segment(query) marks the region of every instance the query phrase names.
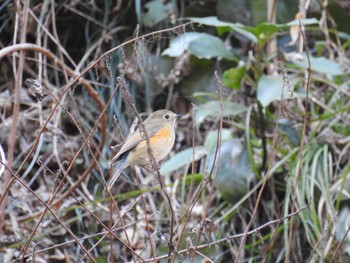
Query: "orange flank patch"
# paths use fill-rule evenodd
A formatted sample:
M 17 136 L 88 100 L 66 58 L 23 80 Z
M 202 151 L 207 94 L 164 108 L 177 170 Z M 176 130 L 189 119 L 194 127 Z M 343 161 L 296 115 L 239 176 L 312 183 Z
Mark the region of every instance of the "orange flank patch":
M 163 140 L 161 141 L 171 139 L 171 136 L 170 131 L 168 127 L 165 127 L 163 128 L 156 134 L 150 138 L 150 141 L 153 142 L 157 143 L 158 140 Z

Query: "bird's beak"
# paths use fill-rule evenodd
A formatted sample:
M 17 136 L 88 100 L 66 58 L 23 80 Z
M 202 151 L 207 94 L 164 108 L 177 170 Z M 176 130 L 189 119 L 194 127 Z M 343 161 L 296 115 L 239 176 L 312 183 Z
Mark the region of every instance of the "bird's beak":
M 175 118 L 176 116 L 176 120 L 177 119 L 181 117 L 182 116 L 184 115 L 182 114 L 176 114 Z

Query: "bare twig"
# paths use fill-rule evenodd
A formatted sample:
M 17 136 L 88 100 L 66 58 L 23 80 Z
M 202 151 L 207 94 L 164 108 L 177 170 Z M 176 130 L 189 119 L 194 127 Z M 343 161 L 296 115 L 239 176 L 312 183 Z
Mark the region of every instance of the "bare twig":
M 214 78 L 216 83 L 217 89 L 217 93 L 219 98 L 220 106 L 220 119 L 219 119 L 217 132 L 218 132 L 215 152 L 212 169 L 209 176 L 209 179 L 212 179 L 212 183 L 208 197 L 204 214 L 202 220 L 201 225 L 205 226 L 205 222 L 207 218 L 212 200 L 214 191 L 215 190 L 216 180 L 218 176 L 220 167 L 221 153 L 222 132 L 224 112 L 223 97 L 223 87 L 219 77 L 216 70 L 214 73 Z M 197 251 L 197 247 L 199 246 L 202 235 L 202 231 L 206 230 L 206 227 L 201 227 L 199 232 L 197 236 L 196 244 L 193 251 Z M 216 170 L 213 169 L 216 168 Z
M 308 47 L 308 40 L 305 34 L 304 27 L 301 20 L 299 22 L 300 30 L 302 38 L 303 38 L 305 47 L 308 64 L 306 71 L 306 76 L 305 87 L 306 91 L 305 104 L 305 108 L 303 122 L 303 126 L 301 138 L 300 149 L 298 161 L 299 165 L 297 165 L 294 184 L 292 204 L 291 211 L 293 213 L 296 207 L 296 192 L 303 163 L 304 149 L 305 144 L 306 132 L 308 121 L 309 114 L 308 110 L 309 98 L 310 85 L 311 69 L 311 64 L 309 55 L 310 51 Z M 294 220 L 294 216 L 292 216 L 290 222 L 289 237 L 286 254 L 285 263 L 288 263 L 291 250 L 291 245 L 293 234 Z
M 272 146 L 271 149 L 271 153 L 269 157 L 268 168 L 268 169 L 263 179 L 263 182 L 259 192 L 251 218 L 247 226 L 246 227 L 245 233 L 248 233 L 249 228 L 250 228 L 257 213 L 260 202 L 262 198 L 262 195 L 265 189 L 267 182 L 268 181 L 270 177 L 270 173 L 272 172 L 273 165 L 275 158 L 275 150 L 277 142 L 278 126 L 278 121 L 276 121 L 276 125 L 274 129 Z M 239 263 L 239 255 L 244 246 L 247 236 L 243 236 L 242 240 L 241 240 L 239 248 L 236 255 L 235 263 Z M 277 119 L 281 118 L 282 112 L 282 104 L 284 99 L 283 95 L 285 86 L 285 83 L 283 83 L 282 91 L 281 93 L 280 104 Z M 266 136 L 263 133 L 262 136 Z
M 243 237 L 249 235 L 255 234 L 260 232 L 263 229 L 269 226 L 280 222 L 291 217 L 292 216 L 294 216 L 299 213 L 305 209 L 309 206 L 309 204 L 303 207 L 302 207 L 294 212 L 283 217 L 275 220 L 270 221 L 252 230 L 245 233 L 238 234 L 230 236 L 217 240 L 214 242 L 209 243 L 197 246 L 197 249 L 202 249 L 216 245 L 221 244 L 219 243 L 229 242 L 234 239 Z M 188 253 L 188 249 L 185 249 L 177 251 L 178 254 L 181 254 Z M 164 259 L 168 257 L 167 255 L 163 255 L 165 256 L 160 256 L 155 259 L 159 260 Z M 145 262 L 150 262 L 154 260 L 153 258 L 151 259 L 146 259 Z
M 22 180 L 6 165 L 2 163 L 6 168 L 11 175 L 24 187 L 37 198 L 37 200 L 45 206 L 45 211 L 49 211 L 54 218 L 72 237 L 76 242 L 88 256 L 93 262 L 96 262 L 92 256 L 85 247 L 86 246 L 83 246 L 79 240 L 69 228 L 65 226 L 65 224 L 58 218 L 54 212 L 49 206 L 49 202 L 47 203 L 35 192 Z M 23 256 L 21 260 L 22 263 L 24 259 L 24 253 Z M 26 251 L 26 248 L 21 250 Z
M 86 88 L 89 93 L 96 101 L 101 111 L 100 115 L 96 122 L 94 127 L 88 136 L 86 141 L 89 141 L 98 126 L 99 120 L 101 121 L 101 139 L 99 148 L 101 149 L 104 145 L 106 138 L 106 118 L 105 107 L 103 103 L 95 90 L 93 90 L 87 81 L 81 78 L 83 74 L 87 72 L 87 70 L 75 78 L 76 82 L 79 78 L 82 85 Z M 33 44 L 18 44 L 0 50 L 0 59 L 4 56 L 13 52 L 23 50 L 30 50 L 42 53 L 50 59 L 56 64 L 63 68 L 67 66 L 48 50 Z M 65 93 L 73 86 L 74 79 L 62 92 L 47 119 L 40 130 L 38 136 L 24 159 L 16 172 L 17 176 L 21 171 L 37 145 L 40 139 L 41 135 L 46 128 L 49 122 L 53 116 L 61 101 Z M 84 172 L 71 188 L 72 189 L 77 188 L 95 166 L 95 162 L 92 162 L 88 168 Z M 86 143 L 84 143 L 71 162 L 71 164 L 68 168 L 65 177 L 72 167 L 76 159 L 82 150 Z M 0 199 L 1 204 L 5 195 L 9 190 L 14 178 L 12 178 L 6 186 L 5 192 Z M 61 202 L 67 196 L 67 192 L 61 196 L 54 204 Z M 77 76 L 71 69 L 67 68 L 67 72 L 72 76 Z M 99 158 L 100 151 L 97 151 L 96 158 Z
M 332 258 L 330 262 L 335 262 L 336 257 L 339 252 L 340 249 L 343 244 L 348 237 L 348 233 L 350 232 L 350 226 L 348 226 L 347 230 L 344 234 L 342 239 L 338 244 L 333 254 Z
M 131 109 L 136 117 L 137 117 L 139 121 L 139 125 L 140 133 L 145 136 L 147 145 L 147 151 L 153 171 L 155 171 L 157 180 L 160 186 L 160 188 L 166 199 L 168 203 L 170 212 L 170 216 L 169 245 L 168 243 L 169 249 L 169 258 L 172 253 L 174 249 L 173 246 L 173 238 L 174 234 L 173 230 L 174 226 L 174 211 L 172 203 L 170 198 L 164 187 L 163 181 L 160 174 L 159 170 L 159 166 L 154 156 L 150 143 L 150 139 L 140 116 L 137 111 L 136 107 L 133 101 L 126 88 L 126 84 L 123 79 L 118 78 L 122 84 L 121 86 L 124 100 Z M 152 253 L 154 256 L 154 248 L 151 242 L 151 247 Z
M 12 168 L 15 148 L 15 144 L 18 124 L 19 117 L 20 101 L 20 93 L 23 75 L 24 62 L 25 58 L 25 52 L 21 50 L 18 66 L 18 68 L 15 67 L 15 57 L 13 57 L 14 61 L 13 66 L 13 72 L 15 77 L 14 100 L 12 118 L 12 123 L 9 137 L 8 146 L 8 166 Z M 16 24 L 22 24 L 20 34 L 20 42 L 25 44 L 26 40 L 26 31 L 28 19 L 28 15 L 29 1 L 27 0 L 24 3 L 23 10 L 17 10 L 20 12 L 16 14 Z M 0 238 L 2 235 L 6 205 L 7 201 L 7 185 L 11 183 L 11 176 L 9 172 L 6 172 L 3 186 L 5 188 L 0 189 L 2 197 L 0 203 Z M 15 36 L 17 33 L 17 27 L 15 27 Z M 23 16 L 19 15 L 23 12 Z M 22 22 L 17 20 L 22 19 Z M 13 40 L 16 41 L 16 39 Z

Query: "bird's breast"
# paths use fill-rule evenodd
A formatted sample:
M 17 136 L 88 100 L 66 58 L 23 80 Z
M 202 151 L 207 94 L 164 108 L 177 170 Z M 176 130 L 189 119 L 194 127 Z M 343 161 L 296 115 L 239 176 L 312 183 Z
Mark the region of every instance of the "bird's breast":
M 175 139 L 175 135 L 171 128 L 166 126 L 158 131 L 157 133 L 149 138 L 152 152 L 154 157 L 157 161 L 161 161 L 163 159 L 168 155 L 172 148 L 174 144 Z M 150 163 L 149 158 L 147 141 L 145 140 L 138 144 L 132 151 L 129 156 L 129 162 L 142 166 L 144 166 Z
M 175 138 L 174 133 L 173 135 L 169 127 L 165 127 L 160 130 L 153 136 L 150 139 L 151 145 L 156 145 L 166 143 L 171 143 Z

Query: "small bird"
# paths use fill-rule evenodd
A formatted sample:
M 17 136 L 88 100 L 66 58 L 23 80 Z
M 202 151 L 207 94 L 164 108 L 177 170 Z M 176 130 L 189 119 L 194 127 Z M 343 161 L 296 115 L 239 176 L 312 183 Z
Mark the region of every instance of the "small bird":
M 159 162 L 169 154 L 175 142 L 175 127 L 177 118 L 181 116 L 181 114 L 175 114 L 174 112 L 167 110 L 158 110 L 150 115 L 143 123 L 143 124 L 148 135 L 149 141 L 154 158 Z M 116 171 L 113 175 L 108 184 L 109 189 L 111 188 L 123 170 L 132 164 L 144 167 L 151 164 L 149 158 L 147 141 L 146 137 L 142 132 L 140 128 L 133 132 L 134 133 L 129 134 L 124 144 L 120 150 L 112 159 L 110 163 L 110 166 L 119 161 L 120 161 L 116 168 Z

